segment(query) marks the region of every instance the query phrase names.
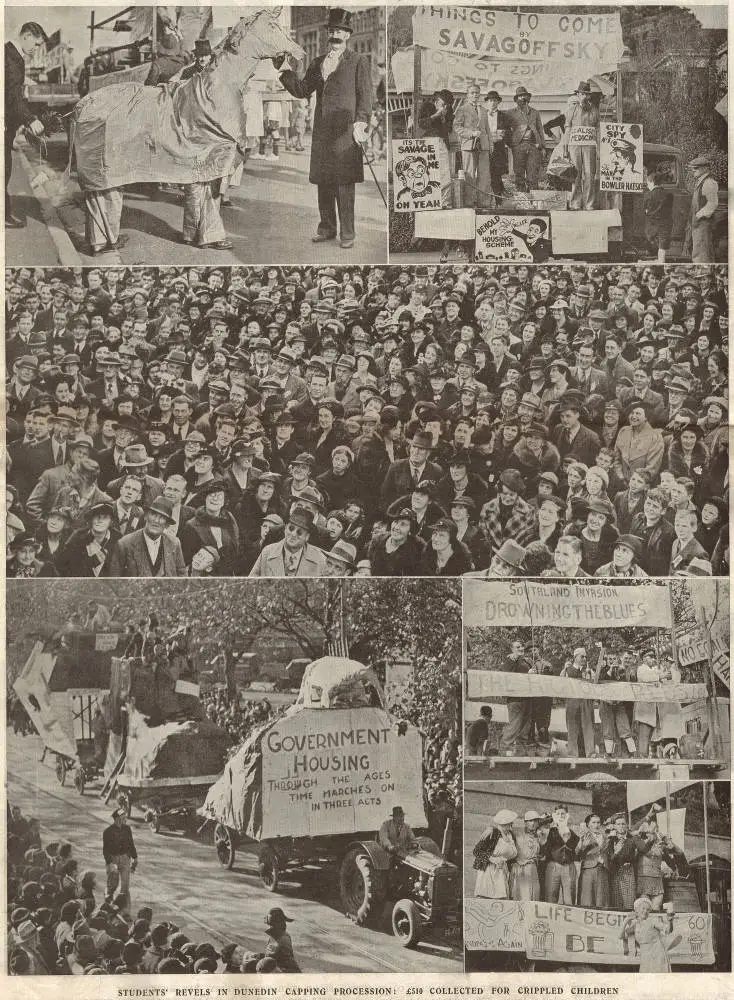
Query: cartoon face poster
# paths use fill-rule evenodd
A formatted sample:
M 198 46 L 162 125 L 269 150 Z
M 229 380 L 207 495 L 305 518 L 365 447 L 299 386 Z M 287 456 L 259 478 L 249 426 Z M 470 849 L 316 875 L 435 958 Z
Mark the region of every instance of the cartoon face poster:
M 643 160 L 643 125 L 624 123 L 602 122 L 600 126 L 600 190 L 637 193 L 644 191 Z
M 393 140 L 393 186 L 396 212 L 415 212 L 441 209 L 442 205 L 441 193 L 443 170 L 442 160 L 446 159 L 446 171 L 448 167 L 447 158 L 441 156 L 441 139 L 429 137 L 424 139 L 407 139 Z

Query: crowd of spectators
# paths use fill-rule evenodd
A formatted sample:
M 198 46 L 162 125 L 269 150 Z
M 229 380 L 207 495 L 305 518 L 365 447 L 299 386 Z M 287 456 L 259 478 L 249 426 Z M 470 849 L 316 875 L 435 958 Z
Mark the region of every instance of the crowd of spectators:
M 281 969 L 277 944 L 286 928 L 279 920 L 280 910 L 276 906 L 266 913 L 263 935 L 266 939 L 263 952 L 249 952 L 237 943 L 215 944 L 210 941 L 193 941 L 172 922 L 154 920 L 153 909 L 147 905 L 132 913 L 127 895 L 120 893 L 104 896 L 93 870 L 82 870 L 69 842 L 42 843 L 38 820 L 24 816 L 18 805 L 8 806 L 8 913 L 7 934 L 8 968 L 11 975 L 80 975 L 199 974 L 282 971 L 299 971 L 297 966 Z
M 724 573 L 728 566 L 728 310 L 727 267 L 578 266 L 521 267 L 205 268 L 10 269 L 6 278 L 9 576 L 458 575 L 471 571 L 493 575 L 596 574 L 614 576 Z M 579 539 L 580 553 L 559 553 L 567 536 Z

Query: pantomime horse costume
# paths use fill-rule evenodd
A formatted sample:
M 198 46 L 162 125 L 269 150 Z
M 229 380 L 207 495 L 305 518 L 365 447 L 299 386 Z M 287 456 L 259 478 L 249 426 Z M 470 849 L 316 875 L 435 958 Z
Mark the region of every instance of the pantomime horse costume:
M 247 126 L 242 97 L 259 61 L 287 53 L 300 60 L 305 54 L 277 22 L 278 8 L 259 9 L 240 20 L 214 50 L 212 61 L 203 71 L 184 81 L 148 86 L 137 83 L 114 84 L 91 93 L 77 103 L 71 132 L 79 182 L 85 197 L 87 241 L 94 252 L 115 248 L 119 238 L 124 186 L 136 183 L 176 183 L 184 185 L 206 185 L 229 174 L 236 164 L 238 145 L 244 146 Z

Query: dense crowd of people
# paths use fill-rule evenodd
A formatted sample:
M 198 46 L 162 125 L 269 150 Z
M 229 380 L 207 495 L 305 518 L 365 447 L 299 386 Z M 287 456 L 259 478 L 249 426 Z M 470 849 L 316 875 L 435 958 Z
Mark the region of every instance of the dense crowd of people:
M 575 758 L 603 757 L 613 760 L 624 757 L 676 759 L 681 756 L 700 756 L 705 752 L 700 744 L 693 749 L 687 740 L 681 705 L 670 701 L 641 700 L 633 702 L 599 700 L 600 735 L 595 724 L 595 700 L 569 697 L 565 699 L 566 741 L 553 741 L 550 731 L 553 694 L 546 697 L 507 697 L 508 722 L 503 726 L 497 746 L 491 729 L 492 711 L 490 706 L 483 706 L 478 719 L 467 730 L 469 753 L 479 755 L 528 756 L 553 754 Z M 631 682 L 658 686 L 662 683 L 681 683 L 681 673 L 670 657 L 660 656 L 651 647 L 604 655 L 600 649 L 588 656 L 585 646 L 578 646 L 567 655 L 554 660 L 528 652 L 522 640 L 515 637 L 497 670 L 519 674 L 568 678 L 593 682 L 601 687 L 608 682 Z M 681 744 L 685 744 L 686 752 L 681 755 Z
M 216 945 L 210 941 L 193 941 L 171 921 L 154 921 L 153 909 L 147 905 L 132 913 L 129 896 L 121 892 L 102 894 L 94 870 L 82 870 L 69 842 L 42 843 L 37 819 L 24 816 L 18 805 L 8 806 L 8 913 L 7 934 L 8 968 L 11 975 L 116 975 L 300 971 L 294 959 L 283 910 L 275 906 L 266 913 L 263 931 L 264 941 L 263 952 L 251 952 L 236 943 Z M 291 963 L 285 961 L 289 950 Z
M 567 268 L 404 267 L 265 269 L 169 268 L 9 271 L 6 286 L 9 576 L 190 576 L 462 575 L 652 576 L 728 572 L 728 269 L 573 265 Z
M 512 809 L 499 809 L 473 849 L 476 878 L 474 896 L 489 899 L 540 900 L 563 905 L 631 913 L 621 930 L 621 936 L 635 941 L 640 959 L 640 972 L 671 971 L 667 948 L 672 930 L 674 907 L 668 891 L 669 880 L 686 877 L 690 869 L 684 853 L 668 834 L 660 831 L 656 817 L 661 808 L 655 805 L 634 831 L 624 813 L 616 813 L 604 819 L 592 812 L 575 828 L 570 825 L 568 807 L 559 803 L 551 814 L 529 809 L 521 819 Z

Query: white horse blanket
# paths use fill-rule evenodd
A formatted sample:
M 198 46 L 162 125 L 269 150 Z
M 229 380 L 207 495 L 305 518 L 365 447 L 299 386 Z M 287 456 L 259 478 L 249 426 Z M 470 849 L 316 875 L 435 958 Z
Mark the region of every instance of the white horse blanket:
M 225 99 L 232 103 L 226 108 L 221 107 L 222 91 L 219 87 L 217 107 L 213 102 L 206 77 L 197 75 L 185 81 L 152 86 L 130 83 L 112 85 L 87 95 L 76 105 L 73 129 L 73 139 L 79 181 L 83 191 L 105 190 L 140 182 L 161 182 L 187 184 L 211 181 L 225 176 L 233 169 L 237 156 L 236 145 L 246 140 L 246 120 L 241 93 L 234 87 Z M 222 126 L 222 122 L 237 123 L 237 128 Z

